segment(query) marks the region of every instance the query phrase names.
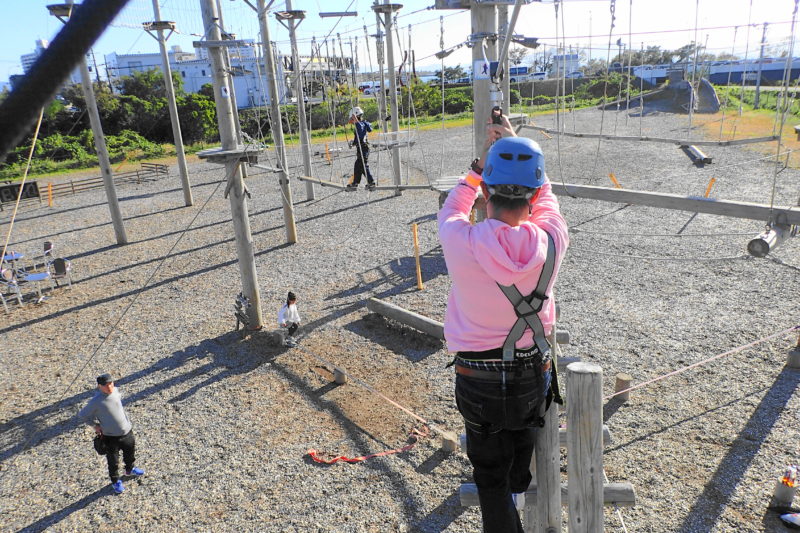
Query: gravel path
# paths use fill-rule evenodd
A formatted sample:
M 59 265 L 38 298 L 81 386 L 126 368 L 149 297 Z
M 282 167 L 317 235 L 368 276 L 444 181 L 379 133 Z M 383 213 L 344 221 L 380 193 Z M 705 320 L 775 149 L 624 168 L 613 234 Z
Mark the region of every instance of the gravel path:
M 10 248 L 31 254 L 49 239 L 72 261 L 76 282 L 72 289 L 58 289 L 43 303 L 13 309 L 0 323 L 4 349 L 0 383 L 0 531 L 61 531 L 480 532 L 479 510 L 459 506 L 458 486 L 472 477 L 465 454 L 440 452 L 438 438 L 424 438 L 411 450 L 354 464 L 319 465 L 306 452 L 354 456 L 402 447 L 418 421 L 352 382 L 340 387 L 332 383 L 330 365 L 337 365 L 442 429 L 461 432 L 461 422 L 452 398 L 453 378 L 444 344 L 367 312 L 364 302 L 374 296 L 442 321 L 449 284 L 434 225 L 439 196 L 429 191 L 344 193 L 317 187 L 317 200 L 307 201 L 304 183 L 292 181 L 299 243 L 287 246 L 276 175 L 250 169 L 250 217 L 264 312 L 270 330 L 287 289 L 296 292 L 304 321 L 300 348 L 288 350 L 271 344 L 265 332 L 244 338 L 233 330 L 232 303 L 241 286 L 221 167 L 198 162 L 190 168 L 196 206 L 185 209 L 174 165 L 169 179 L 118 188 L 130 245 L 117 248 L 102 190 L 56 199 L 55 208 L 28 207 L 18 215 Z M 613 392 L 613 375 L 625 371 L 641 382 L 798 324 L 800 241 L 788 241 L 766 260 L 746 256 L 746 242 L 764 226 L 759 222 L 561 197 L 562 208 L 572 229 L 572 243 L 557 286 L 563 324 L 573 337 L 563 353 L 602 365 L 605 395 Z M 789 336 L 737 353 L 633 393 L 629 403 L 605 402 L 604 417 L 614 437 L 603 458 L 609 480 L 633 482 L 639 502 L 621 511 L 629 532 L 754 532 L 783 530 L 774 512 L 767 510 L 774 483 L 784 466 L 797 461 L 798 371 L 783 368 L 796 337 Z M 700 196 L 714 176 L 713 197 L 770 204 L 775 165 L 748 148 L 708 148 L 716 163 L 698 169 L 673 145 L 552 138 L 527 130 L 545 150 L 551 180 L 608 186 L 609 171 L 627 188 Z M 115 497 L 106 480 L 104 460 L 92 451 L 90 436 L 72 418 L 92 393 L 94 375 L 107 371 L 115 373 L 137 436 L 139 463 L 148 473 Z M 403 181 L 422 185 L 435 176 L 461 174 L 471 158 L 471 130 L 424 131 L 403 162 Z M 686 137 L 688 118 L 663 113 L 638 117 L 587 109 L 564 118 L 569 130 L 602 131 L 668 137 Z M 798 171 L 789 168 L 777 175 L 775 205 L 795 205 L 798 197 Z M 347 147 L 331 167 L 315 157 L 316 175 L 339 183 L 353 163 Z M 410 223 L 418 222 L 425 291 L 417 291 Z M 388 153 L 373 154 L 372 167 L 382 186 L 391 182 Z M 622 531 L 618 515 L 607 509 L 606 530 Z M 0 212 L 0 230 L 7 232 L 9 211 Z M 545 127 L 553 124 L 550 116 L 536 119 Z

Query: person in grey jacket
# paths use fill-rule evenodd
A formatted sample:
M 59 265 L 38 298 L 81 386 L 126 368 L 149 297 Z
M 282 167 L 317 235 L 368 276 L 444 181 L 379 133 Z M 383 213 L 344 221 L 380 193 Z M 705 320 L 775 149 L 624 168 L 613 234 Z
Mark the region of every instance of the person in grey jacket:
M 101 436 L 106 446 L 107 451 L 106 455 L 109 474 L 114 491 L 118 494 L 123 493 L 124 487 L 119 475 L 119 451 L 122 450 L 126 476 L 140 476 L 144 474 L 144 469 L 134 467 L 135 457 L 135 440 L 131 424 L 123 408 L 119 390 L 115 386 L 114 381 L 111 375 L 107 373 L 97 377 L 97 391 L 94 396 L 89 402 L 78 414 L 79 421 L 93 427 L 96 433 Z

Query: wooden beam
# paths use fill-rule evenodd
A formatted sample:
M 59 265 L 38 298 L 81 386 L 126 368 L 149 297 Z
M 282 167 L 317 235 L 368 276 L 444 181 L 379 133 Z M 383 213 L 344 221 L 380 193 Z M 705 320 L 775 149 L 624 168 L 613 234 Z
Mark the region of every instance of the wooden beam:
M 374 298 L 370 298 L 367 302 L 367 308 L 371 311 L 387 317 L 418 330 L 440 340 L 444 340 L 443 324 L 424 316 L 411 311 L 406 310 L 393 304 Z
M 608 483 L 603 485 L 603 493 L 604 505 L 633 506 L 636 504 L 636 494 L 633 485 L 629 483 Z M 460 487 L 459 492 L 460 502 L 462 506 L 475 506 L 479 505 L 477 489 L 474 483 L 463 483 Z M 537 497 L 538 491 L 536 485 L 531 485 L 525 493 L 526 504 L 529 498 L 534 501 Z M 568 490 L 566 484 L 561 484 L 562 506 L 568 506 Z
M 523 125 L 520 127 L 544 132 L 555 135 L 560 135 L 581 138 L 597 138 L 605 140 L 654 142 L 681 145 L 714 146 L 731 146 L 736 145 L 769 142 L 777 140 L 777 136 L 772 136 L 723 141 L 715 141 L 693 140 L 639 136 L 622 136 L 602 134 L 571 132 L 562 132 L 538 126 L 528 125 Z
M 577 185 L 552 182 L 553 192 L 558 195 L 565 195 L 580 198 L 687 211 L 763 221 L 767 221 L 774 218 L 778 223 L 792 225 L 800 224 L 800 207 L 777 207 L 771 208 L 767 205 L 744 202 L 725 201 L 698 197 L 687 197 L 663 193 L 657 193 L 584 185 Z
M 559 428 L 558 432 L 559 446 L 561 448 L 567 448 L 567 433 L 566 428 Z M 608 426 L 604 424 L 603 427 L 603 445 L 611 444 L 613 440 Z M 459 443 L 462 451 L 466 452 L 466 434 L 463 433 L 459 435 Z
M 344 189 L 346 188 L 346 186 L 331 182 L 325 181 L 319 179 L 306 176 L 295 176 L 295 178 L 301 181 L 305 181 L 318 184 L 322 186 L 333 187 L 333 188 Z

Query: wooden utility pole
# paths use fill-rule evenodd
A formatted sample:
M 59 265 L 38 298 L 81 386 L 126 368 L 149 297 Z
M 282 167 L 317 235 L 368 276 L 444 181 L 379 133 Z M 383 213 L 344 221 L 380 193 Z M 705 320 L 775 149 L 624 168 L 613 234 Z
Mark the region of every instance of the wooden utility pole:
M 381 131 L 385 132 L 389 131 L 386 119 L 385 81 L 384 64 L 384 48 L 383 33 L 381 27 L 382 23 L 380 14 L 376 11 L 376 32 L 375 36 L 376 40 L 376 52 L 378 65 L 379 77 L 378 85 L 377 89 L 378 115 Z M 373 87 L 373 95 L 377 88 Z
M 758 109 L 760 105 L 760 97 L 761 81 L 763 60 L 766 43 L 766 34 L 768 23 L 764 23 L 763 28 L 758 67 L 757 74 L 755 94 L 754 101 L 754 109 Z
M 384 0 L 384 4 L 378 4 L 376 0 L 376 4 L 371 7 L 375 12 L 383 14 L 383 21 L 386 37 L 387 65 L 389 77 L 391 127 L 392 135 L 388 143 L 392 146 L 392 164 L 395 189 L 395 197 L 402 194 L 400 187 L 401 183 L 400 162 L 400 154 L 398 138 L 397 134 L 399 129 L 397 89 L 397 81 L 395 73 L 395 68 L 392 29 L 393 25 L 392 14 L 401 8 L 402 4 L 389 4 L 390 0 Z
M 86 104 L 91 126 L 109 208 L 116 237 L 117 243 L 121 245 L 128 242 L 116 192 L 111 165 L 105 141 L 92 83 L 85 56 L 82 56 L 80 64 L 82 89 Z M 75 7 L 71 1 L 65 4 L 47 6 L 50 13 L 58 18 L 65 24 Z
M 303 71 L 300 62 L 296 39 L 296 28 L 305 17 L 305 11 L 292 11 L 292 0 L 286 0 L 286 11 L 276 14 L 277 19 L 289 30 L 291 45 L 292 61 L 295 80 L 295 92 L 298 115 L 302 154 L 305 176 L 313 177 L 311 162 L 311 144 L 306 114 L 304 95 Z M 312 200 L 316 199 L 314 184 L 309 181 L 305 181 L 307 199 Z M 283 21 L 288 20 L 288 25 Z
M 222 148 L 219 156 L 224 160 L 226 177 L 228 182 L 226 192 L 229 196 L 243 293 L 250 303 L 247 312 L 250 329 L 260 329 L 263 324 L 260 302 L 260 290 L 258 285 L 251 232 L 249 222 L 245 188 L 241 172 L 242 158 L 247 155 L 243 148 L 238 142 L 234 115 L 236 111 L 231 101 L 228 80 L 229 75 L 224 58 L 222 34 L 217 6 L 214 0 L 200 0 L 203 22 L 206 29 L 205 38 L 211 64 L 218 125 Z
M 275 60 L 270 39 L 267 17 L 268 7 L 265 0 L 258 0 L 258 16 L 262 35 L 267 85 L 270 98 L 270 127 L 275 146 L 279 169 L 278 173 L 282 196 L 287 243 L 297 243 L 297 238 L 292 195 L 287 173 L 287 159 L 279 103 L 280 95 L 277 82 Z
M 178 167 L 186 206 L 193 206 L 193 198 L 188 175 L 188 169 L 186 161 L 182 136 L 175 96 L 170 63 L 166 45 L 167 37 L 164 36 L 164 29 L 170 29 L 170 36 L 175 28 L 174 22 L 161 21 L 159 0 L 153 0 L 154 22 L 144 24 L 145 31 L 152 36 L 151 31 L 155 30 L 160 49 L 162 61 L 162 66 L 168 106 L 177 158 Z
M 484 51 L 487 63 L 497 60 L 497 46 L 494 38 L 497 34 L 497 27 L 496 6 L 472 0 L 470 7 L 472 34 L 469 39 L 473 44 L 472 48 L 473 105 L 474 112 L 473 123 L 475 142 L 474 149 L 475 157 L 481 157 L 486 136 L 486 122 L 490 116 L 493 105 L 490 99 L 490 91 L 492 83 L 490 77 L 490 64 L 485 64 L 484 57 Z

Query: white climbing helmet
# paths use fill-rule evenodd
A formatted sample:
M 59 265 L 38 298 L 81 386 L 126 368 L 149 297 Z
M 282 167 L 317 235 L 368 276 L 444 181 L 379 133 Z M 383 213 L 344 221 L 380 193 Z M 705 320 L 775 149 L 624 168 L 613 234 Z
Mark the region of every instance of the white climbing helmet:
M 354 107 L 350 110 L 350 116 L 352 117 L 356 117 L 360 116 L 364 113 L 362 108 L 358 106 Z

